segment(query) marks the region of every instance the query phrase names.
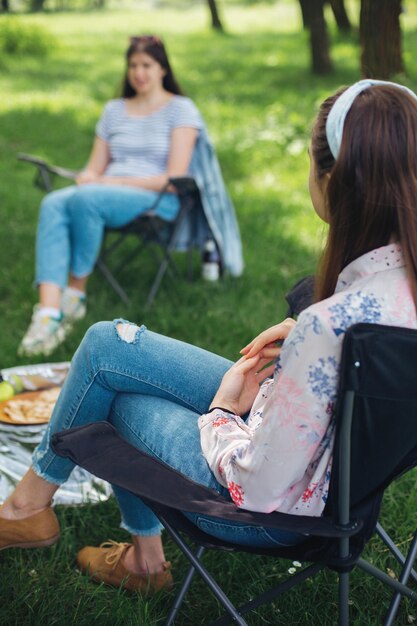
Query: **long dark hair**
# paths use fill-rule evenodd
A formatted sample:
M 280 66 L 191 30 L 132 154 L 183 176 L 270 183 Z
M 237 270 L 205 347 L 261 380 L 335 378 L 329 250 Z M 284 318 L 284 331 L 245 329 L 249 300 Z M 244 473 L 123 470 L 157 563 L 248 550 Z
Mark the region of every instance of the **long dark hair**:
M 415 304 L 417 309 L 417 100 L 398 88 L 386 85 L 375 85 L 358 95 L 346 117 L 339 156 L 336 161 L 331 154 L 326 137 L 325 126 L 330 109 L 342 90 L 329 98 L 322 104 L 312 134 L 311 152 L 314 160 L 317 178 L 322 181 L 327 173 L 331 173 L 325 192 L 325 197 L 329 226 L 327 241 L 322 257 L 316 282 L 316 300 L 321 300 L 334 294 L 338 276 L 342 269 L 356 258 L 374 249 L 388 244 L 392 238 L 400 241 Z
M 179 95 L 183 93 L 175 77 L 169 62 L 165 46 L 159 37 L 151 35 L 143 35 L 131 37 L 129 46 L 126 52 L 126 57 L 127 65 L 121 88 L 121 96 L 125 98 L 131 98 L 137 95 L 135 90 L 133 89 L 128 80 L 127 69 L 129 61 L 132 55 L 139 52 L 145 53 L 157 61 L 161 67 L 165 70 L 165 75 L 163 78 L 163 85 L 164 89 L 174 94 Z

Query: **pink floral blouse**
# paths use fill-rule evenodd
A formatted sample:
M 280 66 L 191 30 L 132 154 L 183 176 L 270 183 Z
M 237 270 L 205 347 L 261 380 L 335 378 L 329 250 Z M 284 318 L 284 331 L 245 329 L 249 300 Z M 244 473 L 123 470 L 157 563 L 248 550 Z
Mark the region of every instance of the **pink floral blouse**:
M 311 306 L 303 312 L 285 342 L 278 360 L 274 377 L 266 380 L 261 387 L 246 422 L 241 417 L 218 410 L 201 416 L 199 422 L 202 450 L 211 469 L 219 482 L 228 488 L 232 498 L 238 507 L 261 512 L 277 511 L 294 514 L 320 516 L 326 502 L 331 471 L 334 430 L 333 410 L 338 382 L 338 374 L 342 343 L 346 329 L 354 323 L 363 322 L 417 328 L 416 312 L 407 280 L 400 245 L 391 244 L 368 253 L 349 264 L 340 274 L 335 294 L 329 298 Z

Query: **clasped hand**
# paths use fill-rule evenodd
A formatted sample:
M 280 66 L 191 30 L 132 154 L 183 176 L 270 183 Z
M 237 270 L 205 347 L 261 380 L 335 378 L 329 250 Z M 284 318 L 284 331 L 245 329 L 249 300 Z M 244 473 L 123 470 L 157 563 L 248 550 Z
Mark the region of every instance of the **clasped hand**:
M 220 386 L 211 403 L 211 407 L 219 406 L 228 410 L 237 415 L 244 415 L 249 411 L 256 397 L 262 382 L 273 373 L 275 365 L 272 361 L 279 355 L 282 342 L 288 335 L 296 323 L 294 319 L 288 318 L 281 323 L 267 329 L 261 333 L 240 351 L 243 356 L 227 371 L 223 378 Z
M 108 176 L 104 176 L 90 170 L 83 170 L 76 176 L 75 181 L 77 185 L 96 184 L 100 184 L 104 185 L 109 184 L 114 184 L 116 179 Z

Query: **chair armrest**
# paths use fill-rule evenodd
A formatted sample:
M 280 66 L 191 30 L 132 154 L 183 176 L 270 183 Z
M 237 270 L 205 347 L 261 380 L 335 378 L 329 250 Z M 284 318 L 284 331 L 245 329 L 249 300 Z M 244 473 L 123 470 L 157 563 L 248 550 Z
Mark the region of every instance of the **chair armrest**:
M 199 191 L 198 187 L 194 178 L 189 176 L 184 177 L 169 177 L 169 184 L 173 186 L 177 191 L 180 196 L 185 195 L 198 193 Z
M 139 450 L 123 439 L 109 422 L 98 422 L 78 428 L 66 430 L 53 435 L 52 448 L 58 455 L 70 458 L 74 462 L 102 479 L 126 489 L 138 496 L 154 502 L 158 511 L 158 504 L 177 510 L 198 513 L 240 522 L 303 533 L 309 535 L 331 537 L 351 536 L 357 533 L 363 525 L 359 522 L 353 522 L 348 526 L 341 528 L 335 525 L 331 519 L 322 517 L 295 516 L 276 512 L 268 513 L 259 513 L 237 508 L 234 503 L 221 496 L 217 491 L 202 486 L 153 457 Z
M 77 175 L 77 171 L 49 164 L 43 159 L 37 156 L 18 152 L 17 159 L 34 165 L 37 169 L 35 180 L 35 185 L 48 191 L 52 190 L 52 180 L 50 175 L 56 175 L 68 179 L 74 179 Z
M 170 191 L 170 187 L 174 187 L 180 199 L 186 196 L 194 195 L 199 192 L 195 179 L 187 176 L 185 177 L 170 177 L 158 194 L 153 204 L 146 212 L 147 215 L 155 215 L 155 212 L 161 200 L 166 193 Z

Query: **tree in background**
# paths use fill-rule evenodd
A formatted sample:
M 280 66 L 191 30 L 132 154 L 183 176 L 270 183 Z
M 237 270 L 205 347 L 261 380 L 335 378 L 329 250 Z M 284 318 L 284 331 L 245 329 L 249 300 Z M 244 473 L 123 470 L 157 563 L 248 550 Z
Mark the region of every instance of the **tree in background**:
M 212 28 L 222 32 L 224 31 L 222 23 L 219 16 L 219 12 L 217 7 L 216 0 L 207 0 L 209 9 L 210 11 Z
M 330 56 L 330 50 L 328 33 L 324 13 L 325 0 L 299 0 L 302 14 L 304 27 L 309 29 L 310 35 L 310 41 L 312 60 L 312 71 L 317 74 L 326 74 L 332 71 L 332 64 Z
M 45 10 L 46 0 L 26 0 L 23 2 L 15 2 L 14 5 L 18 10 L 23 8 L 32 12 L 40 12 Z M 93 9 L 104 9 L 106 6 L 106 0 L 86 0 L 80 5 L 84 8 Z M 55 0 L 55 2 L 49 4 L 47 9 L 58 10 L 71 8 L 71 4 L 70 0 L 62 0 L 59 2 Z M 10 0 L 0 0 L 2 11 L 8 12 L 12 9 Z
M 402 0 L 361 0 L 360 11 L 360 26 L 359 30 L 361 51 L 361 71 L 363 76 L 387 79 L 404 71 L 400 22 L 400 16 L 402 9 Z M 310 34 L 311 64 L 313 73 L 320 74 L 326 74 L 331 72 L 333 68 L 330 52 L 329 38 L 324 9 L 327 4 L 331 6 L 339 32 L 349 32 L 352 28 L 348 14 L 345 7 L 345 0 L 299 0 L 302 14 L 304 28 L 308 29 Z M 216 0 L 207 0 L 211 18 L 211 27 L 222 33 L 224 29 L 220 16 Z M 39 12 L 45 9 L 46 0 L 25 0 L 22 4 L 34 12 Z M 84 0 L 85 7 L 103 9 L 106 5 L 106 0 Z M 10 10 L 11 0 L 0 0 L 2 9 L 5 13 Z M 61 0 L 60 9 L 70 4 L 69 0 Z M 250 0 L 255 3 L 259 0 Z
M 404 67 L 402 55 L 402 46 L 400 22 L 399 18 L 402 8 L 402 0 L 361 0 L 360 23 L 361 63 L 362 74 L 366 77 L 387 79 L 396 74 L 404 72 Z
M 405 71 L 402 54 L 402 43 L 400 21 L 400 15 L 402 11 L 402 0 L 361 0 L 360 19 L 361 72 L 363 76 L 376 78 L 387 79 Z M 309 29 L 312 64 L 312 71 L 317 74 L 325 74 L 332 71 L 332 65 L 329 40 L 324 11 L 325 4 L 330 3 L 339 30 L 346 32 L 351 30 L 350 20 L 345 8 L 344 0 L 299 0 L 302 14 L 304 28 Z
M 351 32 L 351 25 L 350 20 L 345 7 L 344 0 L 328 0 L 333 12 L 336 22 L 338 29 L 343 32 Z
M 351 23 L 347 12 L 345 6 L 344 0 L 325 0 L 324 5 L 328 3 L 331 7 L 339 30 L 345 32 L 349 32 L 351 29 Z M 307 8 L 308 0 L 300 0 L 300 4 L 302 13 L 303 23 L 303 27 L 307 29 L 308 27 L 308 16 L 305 10 Z
M 29 5 L 30 11 L 37 12 L 42 11 L 44 7 L 45 0 L 30 0 Z

